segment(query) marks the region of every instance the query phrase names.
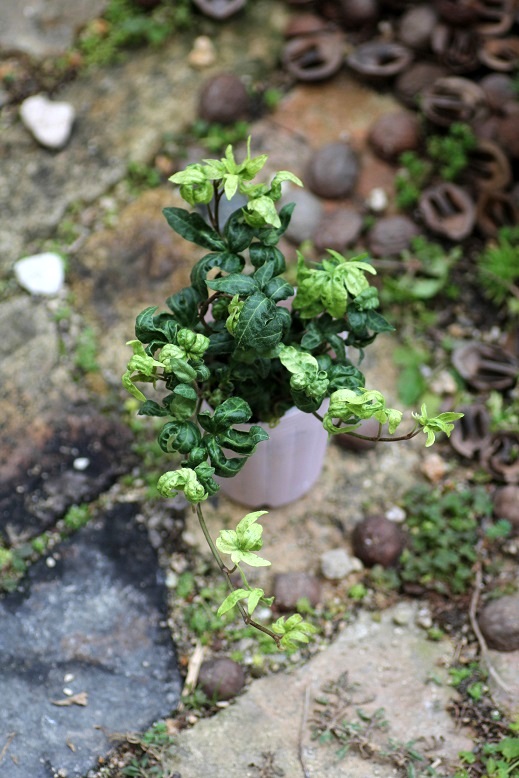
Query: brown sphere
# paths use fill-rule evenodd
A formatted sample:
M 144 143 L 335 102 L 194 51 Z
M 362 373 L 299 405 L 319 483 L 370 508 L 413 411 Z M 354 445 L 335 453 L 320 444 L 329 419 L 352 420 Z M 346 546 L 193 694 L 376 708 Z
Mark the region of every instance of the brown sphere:
M 378 564 L 387 568 L 395 565 L 398 561 L 406 543 L 406 536 L 404 532 L 397 524 L 382 516 L 372 516 L 361 520 L 355 527 L 352 534 L 353 553 L 368 567 Z
M 250 103 L 247 91 L 239 77 L 231 73 L 221 73 L 208 80 L 204 85 L 200 93 L 198 113 L 200 118 L 211 123 L 231 124 L 247 116 Z
M 383 159 L 396 162 L 403 152 L 418 149 L 421 141 L 421 128 L 419 119 L 416 115 L 405 112 L 383 114 L 371 127 L 369 133 L 369 141 L 376 154 Z
M 359 162 L 357 154 L 347 143 L 339 141 L 324 145 L 314 153 L 308 165 L 306 173 L 306 182 L 311 191 L 323 198 L 343 198 L 350 195 L 355 186 L 359 172 Z

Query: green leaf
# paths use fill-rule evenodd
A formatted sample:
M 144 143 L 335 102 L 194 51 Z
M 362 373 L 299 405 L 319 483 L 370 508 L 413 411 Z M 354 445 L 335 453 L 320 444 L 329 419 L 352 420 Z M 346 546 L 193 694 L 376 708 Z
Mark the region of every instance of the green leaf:
M 216 545 L 219 551 L 226 554 L 230 554 L 233 563 L 238 564 L 242 561 L 254 567 L 265 566 L 269 566 L 270 562 L 260 557 L 253 552 L 261 549 L 262 545 L 261 535 L 263 530 L 262 526 L 255 523 L 260 516 L 264 515 L 267 511 L 258 511 L 248 514 L 239 522 L 235 530 L 221 530 L 219 536 L 216 540 Z
M 256 242 L 251 244 L 249 250 L 249 254 L 252 265 L 257 268 L 268 262 L 273 263 L 274 267 L 273 276 L 277 276 L 286 271 L 286 263 L 283 255 L 277 247 Z
M 184 209 L 173 207 L 163 209 L 163 213 L 170 227 L 181 236 L 188 241 L 196 244 L 210 250 L 218 251 L 222 251 L 226 248 L 225 243 L 219 234 L 209 226 L 199 214 L 195 212 L 191 213 Z
M 192 287 L 187 287 L 172 295 L 166 299 L 166 305 L 170 308 L 180 325 L 190 328 L 195 326 L 198 321 L 198 306 L 202 299 L 201 295 Z
M 268 195 L 262 195 L 249 200 L 247 205 L 247 209 L 255 218 L 259 217 L 260 221 L 260 226 L 262 226 L 262 222 L 266 224 L 271 225 L 275 228 L 281 227 L 281 222 L 277 211 L 273 201 Z
M 188 453 L 193 448 L 199 446 L 201 439 L 201 435 L 197 425 L 190 421 L 173 421 L 165 424 L 162 428 L 158 436 L 158 442 L 161 449 L 167 453 L 175 451 L 182 453 Z
M 216 291 L 222 292 L 226 294 L 235 295 L 252 295 L 258 288 L 258 284 L 255 278 L 249 275 L 233 274 L 225 277 L 212 280 L 206 282 L 208 287 Z
M 236 254 L 225 252 L 207 254 L 199 260 L 192 269 L 190 276 L 191 284 L 200 295 L 205 299 L 207 296 L 206 279 L 209 272 L 212 268 L 217 267 L 228 274 L 238 273 L 243 269 L 245 262 L 244 258 Z
M 161 406 L 156 402 L 148 399 L 143 403 L 138 412 L 138 415 L 160 417 L 164 417 L 169 415 L 169 411 L 165 408 Z
M 237 397 L 230 397 L 218 406 L 212 415 L 210 411 L 203 411 L 198 414 L 198 420 L 202 427 L 207 431 L 214 434 L 223 433 L 227 431 L 232 425 L 245 423 L 250 419 L 252 412 L 248 403 L 241 398 Z
M 181 468 L 174 471 L 168 471 L 161 476 L 157 484 L 157 488 L 160 494 L 166 498 L 173 497 L 180 491 L 183 491 L 188 501 L 192 503 L 198 503 L 208 498 L 209 492 L 199 480 L 196 471 L 190 468 Z
M 179 421 L 186 421 L 194 414 L 198 400 L 198 396 L 196 390 L 188 384 L 180 383 L 173 390 L 169 404 L 170 412 L 173 417 Z
M 501 740 L 498 745 L 500 751 L 503 756 L 509 760 L 511 760 L 519 758 L 519 738 L 510 737 L 506 737 Z
M 216 475 L 223 477 L 233 477 L 239 472 L 247 461 L 247 456 L 240 457 L 228 458 L 215 437 L 209 435 L 204 437 L 203 442 L 209 454 L 211 465 L 214 468 Z
M 278 277 L 273 278 L 267 283 L 263 289 L 264 294 L 274 302 L 278 302 L 287 299 L 295 294 L 294 287 L 284 279 L 278 276 Z
M 235 590 L 230 594 L 228 595 L 220 606 L 217 611 L 217 615 L 221 616 L 233 608 L 240 600 L 249 598 L 250 591 L 245 589 L 240 588 Z
M 263 428 L 253 424 L 248 431 L 230 429 L 223 433 L 217 436 L 217 440 L 220 445 L 237 453 L 249 456 L 253 454 L 258 443 L 269 439 L 268 433 Z
M 280 314 L 274 302 L 260 292 L 256 292 L 246 300 L 235 329 L 236 348 L 245 350 L 252 348 L 260 354 L 272 349 L 281 341 L 285 324 L 285 315 Z
M 227 241 L 229 251 L 233 253 L 238 253 L 247 249 L 250 245 L 254 237 L 254 229 L 245 222 L 243 214 L 243 209 L 239 208 L 230 216 L 225 225 L 224 230 L 224 235 Z
M 272 227 L 268 227 L 258 230 L 257 235 L 258 239 L 264 244 L 268 246 L 274 246 L 278 243 L 280 238 L 289 226 L 292 214 L 295 207 L 295 203 L 288 203 L 279 210 L 279 216 L 280 226 L 276 228 Z
M 175 337 L 178 329 L 178 324 L 172 315 L 167 313 L 155 314 L 158 306 L 153 306 L 145 309 L 137 315 L 135 329 L 136 338 L 143 343 L 150 343 L 154 341 L 163 342 L 174 342 Z

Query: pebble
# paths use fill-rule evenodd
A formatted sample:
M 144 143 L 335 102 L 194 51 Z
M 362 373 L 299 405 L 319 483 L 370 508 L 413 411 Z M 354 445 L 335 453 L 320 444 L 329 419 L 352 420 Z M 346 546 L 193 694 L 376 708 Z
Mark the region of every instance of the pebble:
M 239 77 L 232 73 L 220 73 L 207 80 L 200 91 L 198 111 L 199 117 L 208 122 L 217 122 L 225 125 L 232 124 L 248 115 L 250 110 L 250 100 L 245 86 Z
M 208 36 L 203 35 L 195 38 L 192 49 L 188 55 L 187 60 L 192 67 L 197 69 L 201 69 L 209 67 L 215 63 L 216 59 L 216 55 L 215 48 L 211 40 Z
M 54 295 L 58 293 L 62 287 L 64 282 L 64 265 L 62 257 L 57 254 L 49 252 L 29 256 L 21 259 L 16 262 L 14 266 L 14 273 L 17 280 L 20 285 L 29 292 L 34 295 Z
M 242 667 L 237 662 L 226 657 L 219 657 L 204 661 L 200 668 L 198 681 L 198 685 L 204 692 L 210 700 L 215 699 L 219 701 L 233 698 L 241 691 L 245 683 L 245 675 Z
M 352 208 L 340 208 L 332 212 L 325 214 L 313 235 L 313 241 L 318 251 L 323 251 L 329 248 L 341 252 L 345 251 L 347 247 L 355 243 L 362 230 L 363 224 L 363 220 L 359 213 Z
M 289 611 L 294 610 L 300 600 L 304 598 L 308 600 L 313 607 L 320 601 L 321 595 L 321 587 L 320 582 L 317 577 L 309 573 L 303 572 L 288 572 L 276 575 L 274 582 L 274 594 L 276 607 L 281 611 Z
M 352 539 L 354 553 L 367 567 L 379 564 L 384 567 L 389 567 L 396 564 L 405 546 L 406 536 L 402 529 L 396 524 L 383 516 L 374 516 L 363 519 L 353 528 Z
M 493 510 L 494 516 L 498 519 L 504 519 L 510 522 L 512 529 L 512 533 L 516 536 L 519 532 L 519 486 L 515 484 L 508 484 L 497 489 L 493 497 Z
M 317 195 L 324 198 L 344 198 L 351 194 L 356 184 L 360 167 L 358 156 L 348 143 L 338 141 L 324 145 L 314 153 L 308 165 L 306 173 L 306 182 L 309 188 Z
M 449 470 L 449 464 L 437 453 L 433 453 L 425 456 L 420 466 L 422 472 L 431 483 L 436 484 L 442 480 Z
M 385 518 L 398 524 L 400 524 L 404 522 L 406 518 L 406 513 L 404 509 L 399 506 L 393 506 L 387 510 L 385 514 Z
M 478 616 L 478 623 L 487 643 L 490 648 L 505 652 L 519 650 L 519 595 L 515 594 L 501 597 L 488 603 Z
M 396 606 L 395 610 L 392 616 L 392 620 L 395 625 L 400 626 L 404 626 L 408 625 L 411 621 L 413 617 L 414 613 L 414 609 L 409 603 L 403 602 Z
M 340 580 L 345 578 L 353 572 L 361 571 L 363 568 L 362 562 L 358 559 L 352 556 L 343 548 L 329 549 L 321 555 L 320 560 L 321 571 L 324 578 L 328 580 Z
M 90 459 L 87 457 L 77 457 L 73 462 L 73 467 L 75 470 L 82 471 L 87 469 L 90 464 Z
M 397 255 L 409 248 L 412 238 L 418 235 L 420 231 L 418 227 L 408 216 L 396 215 L 394 216 L 387 216 L 379 219 L 371 230 L 368 236 L 368 243 L 370 250 L 375 257 L 383 257 Z
M 50 149 L 58 150 L 64 147 L 69 141 L 75 117 L 75 109 L 71 104 L 64 102 L 54 102 L 40 94 L 26 98 L 22 103 L 20 109 L 20 115 L 22 122 L 40 144 Z
M 369 192 L 365 202 L 367 207 L 374 213 L 381 213 L 386 210 L 389 202 L 388 196 L 385 190 L 380 187 L 376 187 Z
M 310 192 L 297 186 L 287 185 L 284 189 L 281 200 L 281 204 L 295 203 L 295 207 L 288 227 L 285 234 L 286 238 L 297 245 L 311 238 L 318 226 L 321 218 L 322 210 L 322 206 L 320 200 Z
M 428 608 L 421 608 L 418 612 L 416 620 L 416 624 L 421 628 L 425 630 L 429 630 L 433 626 L 433 622 L 431 614 Z

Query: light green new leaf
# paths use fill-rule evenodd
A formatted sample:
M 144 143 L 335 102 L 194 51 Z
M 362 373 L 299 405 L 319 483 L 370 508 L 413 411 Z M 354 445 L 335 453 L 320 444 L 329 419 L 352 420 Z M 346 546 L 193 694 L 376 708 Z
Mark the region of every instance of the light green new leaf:
M 255 523 L 259 517 L 268 512 L 264 511 L 258 511 L 246 515 L 238 524 L 235 530 L 221 530 L 219 536 L 216 540 L 216 545 L 219 551 L 230 555 L 233 563 L 237 564 L 242 561 L 252 566 L 267 566 L 271 564 L 268 560 L 263 559 L 253 552 L 262 548 L 262 537 L 263 527 Z
M 435 441 L 436 434 L 442 432 L 449 437 L 454 427 L 454 422 L 465 415 L 462 413 L 448 412 L 442 413 L 435 417 L 428 418 L 426 406 L 422 404 L 420 413 L 415 412 L 412 414 L 427 436 L 426 447 L 431 446 Z
M 238 188 L 239 180 L 240 180 L 238 175 L 231 174 L 227 174 L 224 179 L 224 190 L 226 198 L 230 201 L 235 194 Z
M 241 600 L 247 599 L 247 610 L 249 615 L 252 615 L 258 603 L 264 595 L 264 590 L 260 588 L 248 589 L 239 588 L 229 594 L 219 608 L 216 615 L 220 616 L 232 609 Z
M 160 494 L 167 498 L 176 496 L 179 491 L 183 491 L 187 500 L 192 503 L 198 503 L 206 499 L 209 494 L 199 480 L 194 470 L 190 468 L 179 468 L 178 470 L 165 472 L 159 479 L 157 484 L 157 488 Z
M 273 201 L 271 198 L 266 195 L 260 196 L 250 200 L 247 205 L 247 209 L 254 214 L 259 215 L 266 224 L 269 224 L 277 228 L 281 226 L 281 222 Z

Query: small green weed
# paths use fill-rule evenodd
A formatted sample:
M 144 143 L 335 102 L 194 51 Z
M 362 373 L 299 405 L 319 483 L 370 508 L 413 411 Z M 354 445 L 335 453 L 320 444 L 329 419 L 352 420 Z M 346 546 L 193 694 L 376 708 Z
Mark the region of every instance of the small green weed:
M 458 293 L 456 288 L 450 284 L 450 271 L 462 256 L 461 248 L 456 246 L 447 250 L 439 244 L 428 240 L 422 236 L 418 236 L 412 239 L 410 249 L 402 252 L 401 257 L 404 272 L 396 278 L 388 276 L 384 278 L 382 300 L 388 303 L 404 303 L 429 300 L 435 297 L 441 292 L 445 293 L 451 299 L 456 297 Z
M 124 55 L 125 50 L 146 45 L 157 47 L 163 44 L 175 31 L 185 29 L 192 23 L 191 0 L 163 0 L 152 12 L 148 12 L 130 0 L 109 0 L 101 19 L 94 19 L 81 34 L 76 45 L 85 67 L 100 67 L 119 61 Z
M 431 174 L 432 167 L 430 162 L 421 158 L 416 152 L 411 151 L 407 151 L 400 156 L 399 161 L 402 168 L 395 177 L 396 201 L 398 208 L 408 210 L 414 207 L 418 201 L 422 190 L 427 183 Z
M 400 560 L 400 577 L 405 582 L 413 582 L 443 593 L 461 594 L 467 590 L 473 581 L 473 567 L 477 557 L 476 545 L 479 537 L 479 520 L 492 516 L 492 503 L 486 491 L 481 487 L 471 490 L 453 491 L 442 493 L 425 486 L 418 486 L 409 491 L 403 500 L 407 514 L 406 525 L 410 536 L 409 544 L 402 554 Z
M 149 165 L 133 161 L 128 163 L 127 170 L 127 178 L 128 184 L 132 193 L 137 193 L 158 187 L 161 182 L 161 177 L 159 171 L 155 168 Z
M 484 294 L 497 305 L 506 305 L 510 314 L 515 316 L 519 315 L 519 227 L 505 227 L 500 230 L 497 237 L 497 241 L 490 243 L 480 255 L 477 261 L 478 274 Z
M 89 506 L 85 504 L 80 505 L 72 505 L 68 510 L 63 519 L 65 527 L 69 531 L 74 532 L 87 524 L 90 519 L 91 515 Z
M 132 737 L 129 741 L 134 745 L 136 751 L 135 755 L 127 765 L 122 768 L 121 775 L 127 778 L 170 778 L 173 770 L 172 763 L 176 748 L 174 737 L 169 732 L 166 721 L 158 721 L 150 729 L 137 738 Z
M 94 329 L 89 326 L 85 326 L 79 336 L 76 344 L 75 355 L 75 366 L 83 373 L 98 372 L 100 369 L 96 359 L 98 351 L 98 340 Z
M 207 149 L 209 153 L 217 153 L 231 144 L 235 144 L 245 140 L 249 132 L 249 124 L 245 121 L 238 121 L 231 125 L 225 125 L 217 123 L 211 123 L 201 119 L 197 119 L 193 124 L 191 128 L 191 135 L 198 140 L 203 147 Z
M 439 172 L 442 178 L 447 181 L 454 181 L 466 167 L 469 160 L 469 152 L 477 146 L 477 139 L 470 126 L 462 122 L 454 122 L 449 127 L 448 132 L 444 135 L 434 135 L 427 140 L 427 153 L 435 165 L 439 165 Z

